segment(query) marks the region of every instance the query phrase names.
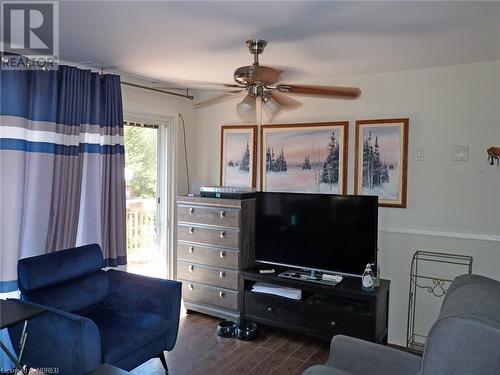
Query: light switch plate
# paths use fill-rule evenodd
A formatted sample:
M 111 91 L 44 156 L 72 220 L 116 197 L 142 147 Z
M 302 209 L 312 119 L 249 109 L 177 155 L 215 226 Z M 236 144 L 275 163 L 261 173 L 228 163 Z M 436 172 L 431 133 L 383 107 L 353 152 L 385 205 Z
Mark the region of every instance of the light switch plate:
M 415 147 L 415 151 L 414 160 L 417 161 L 423 161 L 424 159 L 424 147 L 422 146 L 417 146 Z
M 468 159 L 468 145 L 452 145 L 451 148 L 451 160 L 456 161 L 467 161 Z

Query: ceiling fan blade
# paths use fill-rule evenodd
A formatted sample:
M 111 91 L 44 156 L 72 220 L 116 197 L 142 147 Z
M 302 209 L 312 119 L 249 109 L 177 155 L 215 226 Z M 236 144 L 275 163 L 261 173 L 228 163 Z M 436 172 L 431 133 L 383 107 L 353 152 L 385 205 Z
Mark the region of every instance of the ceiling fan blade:
M 277 91 L 272 91 L 271 95 L 284 109 L 289 110 L 298 108 L 302 106 L 302 103 L 288 96 L 284 95 Z
M 361 90 L 359 88 L 349 87 L 323 86 L 297 85 L 281 84 L 276 86 L 277 90 L 281 92 L 293 94 L 299 94 L 321 96 L 329 96 L 352 99 L 356 98 L 361 94 Z
M 209 99 L 196 103 L 193 105 L 193 109 L 197 109 L 202 108 L 216 104 L 229 100 L 234 98 L 242 93 L 246 93 L 246 89 L 240 89 L 242 90 L 237 90 L 221 95 L 217 96 L 213 98 Z

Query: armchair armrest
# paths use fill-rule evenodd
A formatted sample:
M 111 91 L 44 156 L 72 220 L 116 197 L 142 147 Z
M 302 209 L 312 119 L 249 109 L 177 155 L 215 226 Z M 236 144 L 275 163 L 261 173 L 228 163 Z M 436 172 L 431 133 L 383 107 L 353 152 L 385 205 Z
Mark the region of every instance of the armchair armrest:
M 180 311 L 181 289 L 181 283 L 176 281 L 162 279 L 138 275 L 122 271 L 112 270 L 107 271 L 109 282 L 109 293 L 106 299 L 106 303 L 114 306 L 127 307 L 142 311 L 154 313 L 168 317 L 179 316 Z
M 173 348 L 176 341 L 180 315 L 181 295 L 181 283 L 177 281 L 148 277 L 117 270 L 107 270 L 109 281 L 109 293 L 106 299 L 106 304 L 124 309 L 131 308 L 135 310 L 153 313 L 161 315 L 170 320 L 172 328 L 175 329 L 175 334 L 169 336 L 167 344 L 167 348 Z
M 367 374 L 376 375 L 416 375 L 420 369 L 421 359 L 420 357 L 400 350 L 358 339 L 346 336 L 338 335 L 332 339 L 329 359 L 326 365 L 357 375 L 363 375 Z
M 27 327 L 27 337 L 23 360 L 23 364 L 27 364 L 32 367 L 57 369 L 60 375 L 77 375 L 85 373 L 96 367 L 102 363 L 101 343 L 99 331 L 95 323 L 86 318 L 42 305 L 22 301 L 26 303 L 44 308 L 46 312 L 29 320 Z M 22 333 L 23 324 L 21 323 L 8 329 L 14 348 L 18 351 L 17 344 Z

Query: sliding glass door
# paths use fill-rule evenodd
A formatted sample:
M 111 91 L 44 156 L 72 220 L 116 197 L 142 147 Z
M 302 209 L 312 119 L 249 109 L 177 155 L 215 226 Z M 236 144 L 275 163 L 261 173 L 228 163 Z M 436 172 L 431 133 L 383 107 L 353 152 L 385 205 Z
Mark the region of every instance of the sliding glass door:
M 150 276 L 167 277 L 167 265 L 165 253 L 165 248 L 160 246 L 162 239 L 160 214 L 160 198 L 164 189 L 159 173 L 161 169 L 160 147 L 159 147 L 161 135 L 159 126 L 130 123 L 125 123 L 124 129 L 125 147 L 125 163 L 126 167 L 125 174 L 127 203 L 126 201 L 127 249 L 128 271 Z

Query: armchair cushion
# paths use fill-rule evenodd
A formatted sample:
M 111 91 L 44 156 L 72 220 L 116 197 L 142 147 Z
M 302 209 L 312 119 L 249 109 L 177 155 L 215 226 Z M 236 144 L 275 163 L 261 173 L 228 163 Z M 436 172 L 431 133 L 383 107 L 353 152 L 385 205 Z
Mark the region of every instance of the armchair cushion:
M 355 375 L 362 375 L 366 374 L 379 375 L 415 375 L 419 372 L 421 361 L 420 357 L 406 352 L 385 346 L 347 336 L 337 335 L 332 340 L 331 344 L 330 357 L 327 363 L 328 365 Z
M 104 262 L 102 252 L 99 245 L 94 244 L 63 250 L 38 256 L 21 259 L 18 263 L 18 281 L 21 292 L 30 291 L 43 288 L 87 275 L 95 272 L 104 267 Z
M 31 291 L 25 291 L 22 295 L 22 300 L 37 303 L 65 311 L 72 312 L 99 303 L 105 299 L 109 290 L 109 282 L 105 271 L 99 270 L 98 272 L 56 285 Z
M 303 375 L 352 375 L 352 374 L 329 366 L 323 365 L 316 365 L 309 367 L 307 370 L 303 372 Z
M 138 311 L 130 308 L 126 309 L 121 309 L 101 304 L 98 304 L 76 312 L 77 315 L 85 317 L 93 321 L 97 325 L 101 338 L 101 344 L 104 362 L 109 363 L 116 363 L 147 344 L 153 341 L 166 336 L 171 329 L 176 330 L 177 328 L 172 326 L 171 321 L 160 315 L 143 311 Z

